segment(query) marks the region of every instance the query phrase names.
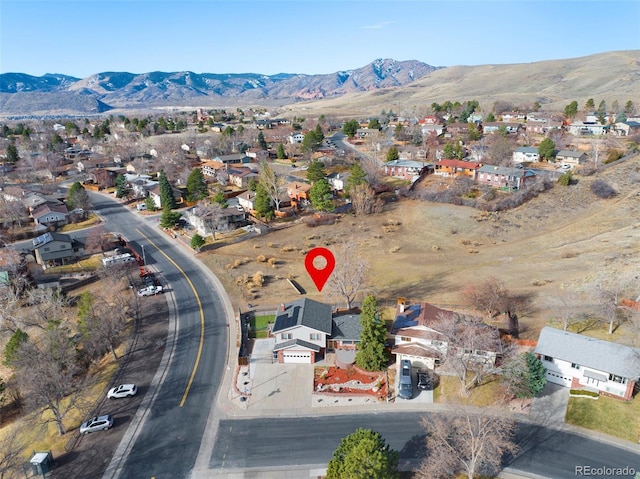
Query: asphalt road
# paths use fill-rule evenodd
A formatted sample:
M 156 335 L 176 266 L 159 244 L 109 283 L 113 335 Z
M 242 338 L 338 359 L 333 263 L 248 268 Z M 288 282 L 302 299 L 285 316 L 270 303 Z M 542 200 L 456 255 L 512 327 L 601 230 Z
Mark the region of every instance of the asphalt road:
M 187 477 L 195 462 L 209 413 L 221 381 L 227 355 L 228 335 L 223 304 L 210 283 L 193 261 L 170 236 L 162 232 L 152 221 L 143 220 L 116 201 L 103 195 L 92 194 L 93 207 L 106 221 L 105 230 L 122 233 L 140 253 L 143 245 L 147 264 L 158 272 L 162 283 L 176 301 L 177 321 L 177 332 L 168 371 L 156 397 L 128 455 L 121 465 L 120 478 L 166 478 L 177 479 Z
M 418 465 L 424 453 L 425 435 L 420 423 L 420 417 L 435 413 L 386 413 L 382 414 L 362 414 L 297 418 L 260 418 L 220 421 L 217 440 L 210 462 L 210 468 L 229 472 L 242 469 L 263 469 L 298 466 L 325 467 L 341 439 L 359 427 L 369 428 L 381 433 L 391 447 L 400 452 L 400 464 L 405 468 Z M 640 472 L 640 459 L 636 453 L 564 431 L 559 431 L 525 423 L 519 423 L 516 439 L 521 449 L 516 458 L 509 461 L 505 466 L 540 476 L 561 479 L 576 478 L 575 466 L 608 467 L 631 467 Z

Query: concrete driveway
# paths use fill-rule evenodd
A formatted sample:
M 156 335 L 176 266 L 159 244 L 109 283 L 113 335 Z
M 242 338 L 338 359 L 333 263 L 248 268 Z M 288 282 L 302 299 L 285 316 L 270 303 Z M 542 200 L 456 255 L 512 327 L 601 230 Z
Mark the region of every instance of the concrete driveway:
M 564 424 L 565 416 L 569 398 L 569 388 L 551 383 L 547 383 L 541 394 L 533 399 L 531 405 L 530 417 L 544 426 L 561 426 Z

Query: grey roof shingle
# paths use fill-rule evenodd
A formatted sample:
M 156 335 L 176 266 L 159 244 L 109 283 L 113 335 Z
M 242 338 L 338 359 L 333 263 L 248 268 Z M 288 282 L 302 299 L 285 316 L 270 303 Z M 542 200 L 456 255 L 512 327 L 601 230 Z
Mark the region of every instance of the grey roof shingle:
M 360 315 L 356 314 L 346 314 L 334 317 L 332 326 L 331 339 L 342 340 L 346 340 L 359 341 L 362 329 L 360 321 Z
M 276 313 L 276 317 L 274 323 L 273 332 L 275 333 L 292 328 L 296 326 L 305 326 L 323 332 L 328 335 L 331 334 L 332 326 L 332 317 L 331 306 L 307 298 L 303 298 L 284 305 L 284 311 L 279 309 Z
M 539 354 L 548 356 L 626 378 L 634 379 L 640 377 L 640 350 L 616 343 L 606 341 L 553 328 L 547 326 L 541 331 L 535 351 Z
M 280 343 L 276 344 L 272 350 L 277 351 L 282 350 L 290 348 L 294 346 L 301 346 L 305 348 L 310 349 L 318 353 L 321 349 L 321 347 L 315 344 L 299 339 L 293 339 Z

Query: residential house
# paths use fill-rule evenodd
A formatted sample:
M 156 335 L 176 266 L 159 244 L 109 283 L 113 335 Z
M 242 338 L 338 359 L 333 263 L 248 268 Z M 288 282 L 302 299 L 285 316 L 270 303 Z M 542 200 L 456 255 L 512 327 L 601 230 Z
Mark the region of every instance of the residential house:
M 332 330 L 330 338 L 327 343 L 327 349 L 338 349 L 355 350 L 360 341 L 362 326 L 360 320 L 360 314 L 344 313 L 346 314 L 336 314 L 332 320 Z
M 475 182 L 501 188 L 518 189 L 526 186 L 535 180 L 536 174 L 532 171 L 527 169 L 506 167 L 491 165 L 484 165 L 476 171 Z
M 421 125 L 420 129 L 422 134 L 425 138 L 433 135 L 437 137 L 443 134 L 445 130 L 444 126 L 440 124 L 424 124 L 426 125 Z
M 309 199 L 309 193 L 311 188 L 311 184 L 300 182 L 292 182 L 287 185 L 287 195 L 293 202 L 308 201 Z
M 524 122 L 526 119 L 526 114 L 525 114 L 521 112 L 508 112 L 506 113 L 502 113 L 500 116 L 502 122 L 505 123 L 517 123 Z
M 473 124 L 458 122 L 447 124 L 445 129 L 446 133 L 446 136 L 461 136 L 467 134 L 469 127 Z
M 492 134 L 498 132 L 502 128 L 506 129 L 507 133 L 514 134 L 518 132 L 521 127 L 520 123 L 491 122 L 486 122 L 482 124 L 482 130 L 484 134 Z
M 622 122 L 618 122 L 613 125 L 613 130 L 617 135 L 622 136 L 631 136 L 635 135 L 640 134 L 640 122 L 636 121 L 630 121 L 629 120 Z
M 227 170 L 228 178 L 228 182 L 238 188 L 243 189 L 247 189 L 252 178 L 257 181 L 259 175 L 249 167 L 229 167 Z
M 482 165 L 479 163 L 471 161 L 466 161 L 455 159 L 444 159 L 435 163 L 434 168 L 434 174 L 444 176 L 459 177 L 463 176 L 467 177 L 474 178 L 476 172 Z
M 256 192 L 249 190 L 247 190 L 236 197 L 240 206 L 246 211 L 250 211 L 254 210 L 254 204 L 255 200 Z
M 428 163 L 424 161 L 408 160 L 402 160 L 398 159 L 387 162 L 384 165 L 384 171 L 385 175 L 397 178 L 406 179 L 412 181 L 412 182 L 418 179 L 428 165 Z
M 637 382 L 640 377 L 640 350 L 616 343 L 553 328 L 549 326 L 542 328 L 535 351 L 547 370 L 546 377 L 549 382 L 572 388 L 592 388 L 604 395 L 627 400 L 631 399 Z
M 422 126 L 423 125 L 436 125 L 440 123 L 440 119 L 436 116 L 434 115 L 430 115 L 432 116 L 426 116 L 423 118 L 418 120 L 418 124 Z
M 220 162 L 226 165 L 234 165 L 250 163 L 252 159 L 246 155 L 242 153 L 237 153 L 235 154 L 223 155 L 213 158 L 214 161 Z
M 152 186 L 148 191 L 148 196 L 151 197 L 154 203 L 157 208 L 162 208 L 160 193 L 160 189 L 159 184 Z M 178 188 L 172 187 L 172 191 L 177 204 L 181 204 L 184 200 L 182 191 Z
M 361 139 L 366 138 L 374 137 L 380 133 L 378 129 L 364 128 L 358 128 L 356 132 L 356 136 Z
M 570 133 L 577 136 L 586 135 L 604 135 L 609 131 L 610 127 L 596 122 L 577 122 L 569 125 L 568 129 Z
M 159 183 L 156 181 L 151 180 L 151 176 L 147 175 L 136 174 L 126 173 L 124 176 L 126 181 L 131 189 L 133 198 L 137 199 L 146 198 L 148 195 L 149 190 L 158 185 Z
M 513 164 L 520 164 L 526 162 L 539 162 L 539 157 L 538 148 L 534 147 L 524 146 L 515 149 L 513 153 Z
M 106 188 L 110 188 L 115 186 L 116 179 L 119 174 L 123 174 L 126 170 L 123 168 L 118 168 L 112 167 L 110 168 L 98 168 L 94 169 L 92 173 L 87 176 L 87 180 L 91 180 L 102 189 Z
M 32 240 L 36 262 L 44 267 L 66 264 L 77 255 L 80 246 L 79 243 L 66 234 L 51 232 L 47 232 Z
M 204 218 L 198 212 L 199 207 L 195 206 L 184 211 L 183 215 L 187 222 L 202 236 L 208 236 L 212 235 L 216 232 L 220 232 L 232 230 L 246 223 L 246 214 L 243 210 L 234 206 L 223 209 L 218 220 L 214 231 Z
M 45 229 L 49 227 L 55 227 L 66 224 L 68 223 L 69 213 L 66 206 L 67 205 L 47 202 L 32 210 L 31 215 L 36 225 L 36 229 Z
M 587 154 L 583 152 L 576 151 L 570 150 L 560 150 L 556 155 L 556 163 L 567 165 L 573 168 L 577 167 L 585 163 L 587 159 Z
M 276 315 L 271 333 L 275 336 L 274 356 L 277 356 L 278 363 L 299 363 L 312 364 L 323 357 L 326 349 L 327 338 L 332 332 L 332 313 L 331 306 L 306 298 L 280 305 Z
M 301 144 L 304 140 L 305 135 L 299 132 L 295 132 L 297 133 L 292 133 L 288 138 L 290 144 Z
M 219 161 L 210 160 L 206 160 L 201 163 L 202 172 L 204 176 L 209 177 L 217 178 L 220 171 L 226 168 L 225 164 Z
M 334 172 L 327 175 L 326 179 L 334 191 L 339 192 L 344 191 L 348 177 L 350 176 L 350 173 L 342 173 Z
M 251 148 L 246 151 L 246 155 L 250 158 L 251 158 L 257 162 L 260 162 L 268 159 L 269 157 L 269 153 L 267 150 L 259 148 Z
M 391 331 L 393 342 L 392 353 L 396 355 L 396 361 L 398 365 L 403 360 L 411 360 L 413 367 L 434 369 L 440 365 L 449 353 L 464 355 L 471 355 L 472 360 L 491 365 L 495 365 L 497 358 L 503 353 L 498 329 L 484 323 L 473 323 L 475 327 L 489 330 L 493 338 L 489 350 L 462 351 L 449 351 L 448 338 L 439 330 L 439 325 L 442 321 L 453 320 L 455 312 L 442 309 L 428 303 L 408 304 L 402 297 L 397 303 L 395 316 Z
M 600 116 L 598 112 L 589 112 L 591 113 L 587 113 L 585 120 L 586 123 L 593 123 L 600 122 Z M 610 124 L 614 122 L 615 120 L 615 116 L 611 113 L 605 113 L 603 118 L 605 124 Z

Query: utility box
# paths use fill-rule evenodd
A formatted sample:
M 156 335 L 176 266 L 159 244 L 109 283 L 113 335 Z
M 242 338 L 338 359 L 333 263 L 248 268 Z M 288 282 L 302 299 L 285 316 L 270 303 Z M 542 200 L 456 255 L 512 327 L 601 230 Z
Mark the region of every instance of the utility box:
M 30 461 L 32 468 L 34 474 L 38 474 L 43 477 L 47 477 L 45 475 L 54 468 L 54 462 L 53 457 L 51 451 L 47 452 L 35 452 Z

